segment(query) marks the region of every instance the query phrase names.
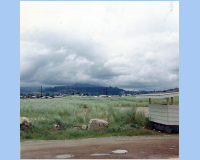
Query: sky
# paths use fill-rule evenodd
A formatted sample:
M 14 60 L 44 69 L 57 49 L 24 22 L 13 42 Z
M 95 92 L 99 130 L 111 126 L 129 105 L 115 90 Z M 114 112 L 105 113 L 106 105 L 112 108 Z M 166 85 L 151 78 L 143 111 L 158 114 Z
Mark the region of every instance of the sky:
M 51 86 L 68 85 L 76 83 L 87 83 L 97 85 L 117 87 L 129 90 L 164 90 L 179 87 L 179 1 L 88 1 L 62 1 L 58 2 L 52 1 L 20 1 L 20 86 Z

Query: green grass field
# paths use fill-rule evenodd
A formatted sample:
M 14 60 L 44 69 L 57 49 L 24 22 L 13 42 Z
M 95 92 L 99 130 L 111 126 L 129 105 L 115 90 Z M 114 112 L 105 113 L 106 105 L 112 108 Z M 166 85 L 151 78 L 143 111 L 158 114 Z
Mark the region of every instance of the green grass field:
M 148 118 L 145 117 L 143 113 L 136 114 L 136 107 L 148 107 L 148 99 L 136 99 L 134 96 L 120 97 L 105 98 L 101 97 L 74 97 L 70 96 L 68 97 L 49 99 L 20 99 L 20 117 L 28 117 L 34 124 L 32 128 L 28 130 L 24 131 L 20 131 L 20 141 L 31 140 L 44 140 L 84 138 L 115 136 L 124 136 L 141 135 L 158 134 L 150 130 L 142 128 L 144 126 L 148 124 Z M 74 129 L 74 125 L 75 126 L 87 125 L 90 119 L 95 118 L 106 119 L 109 123 L 109 128 L 104 130 L 99 131 L 93 130 L 80 130 Z M 166 99 L 161 99 L 159 100 L 152 100 L 152 103 L 166 103 Z M 57 130 L 54 128 L 54 124 L 62 126 L 64 128 L 61 130 Z M 177 97 L 173 100 L 175 104 L 179 103 Z

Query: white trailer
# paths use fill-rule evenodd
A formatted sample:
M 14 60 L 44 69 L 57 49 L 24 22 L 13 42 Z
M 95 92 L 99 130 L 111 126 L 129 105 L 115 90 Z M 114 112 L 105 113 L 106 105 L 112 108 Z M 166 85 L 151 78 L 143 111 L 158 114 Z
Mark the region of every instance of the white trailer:
M 148 98 L 149 100 L 149 119 L 152 123 L 153 124 L 153 128 L 164 131 L 168 133 L 170 133 L 173 131 L 179 131 L 179 105 L 174 105 L 173 100 L 174 97 L 179 97 L 179 91 L 175 92 L 166 92 L 152 93 L 146 94 L 136 95 L 136 98 Z M 166 103 L 162 104 L 155 104 L 151 103 L 151 99 L 162 99 L 160 98 L 164 98 L 166 99 Z M 171 103 L 169 103 L 169 98 L 171 98 Z

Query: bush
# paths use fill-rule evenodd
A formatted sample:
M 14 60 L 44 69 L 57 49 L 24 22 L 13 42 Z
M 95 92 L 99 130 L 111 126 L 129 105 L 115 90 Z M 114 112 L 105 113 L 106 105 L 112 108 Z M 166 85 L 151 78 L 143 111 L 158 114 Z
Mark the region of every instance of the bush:
M 20 139 L 32 139 L 32 137 L 31 133 L 28 132 L 20 131 Z
M 142 112 L 137 112 L 139 113 L 135 114 L 134 123 L 138 125 L 139 126 L 145 126 L 146 121 L 145 114 Z
M 142 127 L 151 128 L 152 126 L 151 127 L 151 122 L 150 122 L 148 117 L 145 117 L 145 114 L 142 112 L 137 112 L 139 113 L 135 114 L 133 122 L 130 126 L 133 127 L 138 128 L 138 129 Z

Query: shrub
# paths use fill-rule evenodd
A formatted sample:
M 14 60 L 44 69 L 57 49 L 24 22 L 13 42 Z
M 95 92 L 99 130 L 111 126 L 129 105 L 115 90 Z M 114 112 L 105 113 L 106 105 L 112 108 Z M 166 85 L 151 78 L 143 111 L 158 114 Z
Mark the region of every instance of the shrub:
M 146 122 L 145 114 L 142 112 L 137 112 L 139 113 L 135 114 L 134 121 L 134 123 L 138 125 L 139 126 L 145 126 Z

